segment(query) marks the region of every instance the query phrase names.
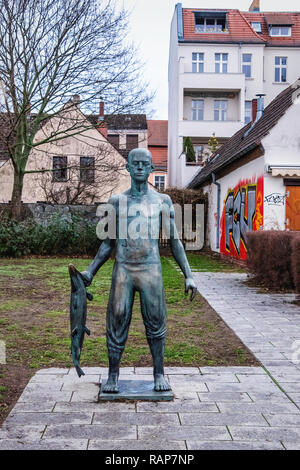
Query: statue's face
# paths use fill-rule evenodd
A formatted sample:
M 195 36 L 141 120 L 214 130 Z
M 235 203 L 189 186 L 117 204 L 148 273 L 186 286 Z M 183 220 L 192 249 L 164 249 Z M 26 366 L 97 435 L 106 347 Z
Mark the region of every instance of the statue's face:
M 146 182 L 150 174 L 154 169 L 154 165 L 153 167 L 152 163 L 151 153 L 144 149 L 138 149 L 130 152 L 130 156 L 129 156 L 127 165 L 126 166 L 127 170 L 130 174 L 132 179 L 138 183 Z

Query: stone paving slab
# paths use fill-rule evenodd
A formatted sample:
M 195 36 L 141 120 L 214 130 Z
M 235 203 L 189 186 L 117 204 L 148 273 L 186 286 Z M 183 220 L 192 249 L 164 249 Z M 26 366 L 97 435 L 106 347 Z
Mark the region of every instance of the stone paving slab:
M 89 441 L 88 450 L 186 450 L 186 445 L 184 440 L 180 441 L 176 441 L 154 440 L 155 439 L 145 440 L 141 439 L 137 440 L 116 440 L 112 441 L 106 440 L 95 440 L 93 439 Z
M 284 450 L 285 448 L 281 442 L 262 442 L 257 442 L 227 441 L 221 441 L 217 442 L 207 441 L 193 441 L 187 440 L 187 449 L 190 450 Z
M 68 440 L 60 439 L 42 439 L 30 440 L 10 439 L 5 440 L 0 440 L 0 450 L 87 450 L 89 440 L 85 439 L 66 439 Z
M 256 427 L 246 426 L 229 426 L 228 428 L 230 433 L 234 440 L 260 441 L 293 441 L 297 442 L 300 441 L 300 427 L 287 427 L 283 426 L 271 427 L 262 427 L 254 426 Z

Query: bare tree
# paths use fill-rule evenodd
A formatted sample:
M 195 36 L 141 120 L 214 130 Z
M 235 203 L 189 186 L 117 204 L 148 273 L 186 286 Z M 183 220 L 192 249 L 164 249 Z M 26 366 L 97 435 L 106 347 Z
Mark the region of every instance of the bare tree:
M 1 107 L 1 136 L 5 144 L 14 169 L 14 181 L 12 197 L 12 212 L 15 217 L 20 216 L 23 183 L 28 157 L 32 149 L 45 143 L 65 138 L 67 130 L 58 128 L 38 142 L 34 137 L 45 121 L 58 113 L 72 95 L 81 95 L 81 104 L 87 113 L 91 111 L 95 98 L 103 97 L 110 113 L 133 112 L 141 111 L 151 98 L 146 91 L 147 86 L 140 80 L 140 65 L 137 61 L 135 48 L 126 42 L 128 18 L 126 11 L 118 9 L 112 0 L 0 0 L 0 81 L 3 93 Z M 72 122 L 69 131 L 74 135 L 84 132 L 87 126 L 86 122 Z M 75 105 L 70 100 L 70 106 Z

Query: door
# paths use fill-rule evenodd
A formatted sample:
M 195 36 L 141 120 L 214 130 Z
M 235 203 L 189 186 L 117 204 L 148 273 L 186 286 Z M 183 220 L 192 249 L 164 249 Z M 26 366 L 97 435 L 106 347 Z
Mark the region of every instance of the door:
M 293 231 L 300 231 L 300 186 L 287 186 L 286 189 L 286 229 Z

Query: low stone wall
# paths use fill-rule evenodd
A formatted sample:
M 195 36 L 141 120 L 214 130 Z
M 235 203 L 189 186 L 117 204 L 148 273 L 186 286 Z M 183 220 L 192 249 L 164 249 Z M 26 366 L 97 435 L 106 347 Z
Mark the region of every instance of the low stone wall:
M 79 215 L 85 220 L 96 224 L 99 220 L 99 219 L 96 215 L 98 204 L 88 205 L 59 205 L 43 203 L 22 203 L 22 212 L 23 218 L 26 218 L 32 216 L 36 222 L 45 225 L 51 216 L 55 214 L 59 214 L 61 218 L 67 221 L 71 221 L 71 218 L 73 214 Z M 9 208 L 9 204 L 0 203 L 0 212 L 4 211 Z

